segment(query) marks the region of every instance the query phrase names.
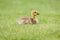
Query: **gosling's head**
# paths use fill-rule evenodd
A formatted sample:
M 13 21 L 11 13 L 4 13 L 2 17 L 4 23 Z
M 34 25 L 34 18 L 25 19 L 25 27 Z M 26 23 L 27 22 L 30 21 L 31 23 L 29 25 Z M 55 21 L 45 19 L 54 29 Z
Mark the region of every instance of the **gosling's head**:
M 32 15 L 35 16 L 39 15 L 39 12 L 35 10 L 32 10 Z

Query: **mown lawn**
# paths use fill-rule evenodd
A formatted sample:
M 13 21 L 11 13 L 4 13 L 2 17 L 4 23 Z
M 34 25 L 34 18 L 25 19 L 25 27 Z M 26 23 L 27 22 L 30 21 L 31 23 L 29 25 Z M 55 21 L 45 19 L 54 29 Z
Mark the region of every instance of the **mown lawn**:
M 60 0 L 0 0 L 0 40 L 60 40 Z M 31 14 L 31 10 L 34 10 L 32 9 L 38 10 L 40 14 L 40 15 L 36 17 L 39 19 L 39 24 L 23 24 L 19 25 L 16 21 L 16 19 L 23 16 L 28 16 L 26 15 L 30 16 Z

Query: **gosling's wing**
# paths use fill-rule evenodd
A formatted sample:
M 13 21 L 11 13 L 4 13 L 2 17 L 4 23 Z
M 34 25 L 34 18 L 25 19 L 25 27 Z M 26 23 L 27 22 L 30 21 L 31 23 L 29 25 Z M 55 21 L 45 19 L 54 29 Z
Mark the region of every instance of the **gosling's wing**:
M 18 24 L 29 23 L 30 19 L 29 21 L 30 17 L 22 17 L 20 18 L 19 18 L 16 20 Z

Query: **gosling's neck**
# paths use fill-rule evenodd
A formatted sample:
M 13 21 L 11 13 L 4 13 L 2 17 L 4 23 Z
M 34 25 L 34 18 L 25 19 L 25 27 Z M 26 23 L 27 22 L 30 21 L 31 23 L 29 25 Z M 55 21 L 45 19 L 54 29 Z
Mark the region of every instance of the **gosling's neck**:
M 32 15 L 32 18 L 35 19 L 35 17 L 36 16 Z

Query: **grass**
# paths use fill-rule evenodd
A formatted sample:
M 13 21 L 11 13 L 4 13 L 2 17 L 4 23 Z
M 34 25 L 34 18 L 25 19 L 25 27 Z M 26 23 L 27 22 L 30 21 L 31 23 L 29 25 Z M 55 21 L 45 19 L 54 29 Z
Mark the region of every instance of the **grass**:
M 0 0 L 0 40 L 60 40 L 60 0 Z M 38 24 L 33 25 L 29 24 L 24 25 L 26 24 L 19 25 L 17 22 L 16 24 L 16 19 L 19 17 L 26 16 L 24 15 L 28 16 L 26 15 L 30 16 L 30 13 L 32 9 L 38 10 L 40 13 L 40 15 L 36 17 L 39 19 L 39 24 Z

